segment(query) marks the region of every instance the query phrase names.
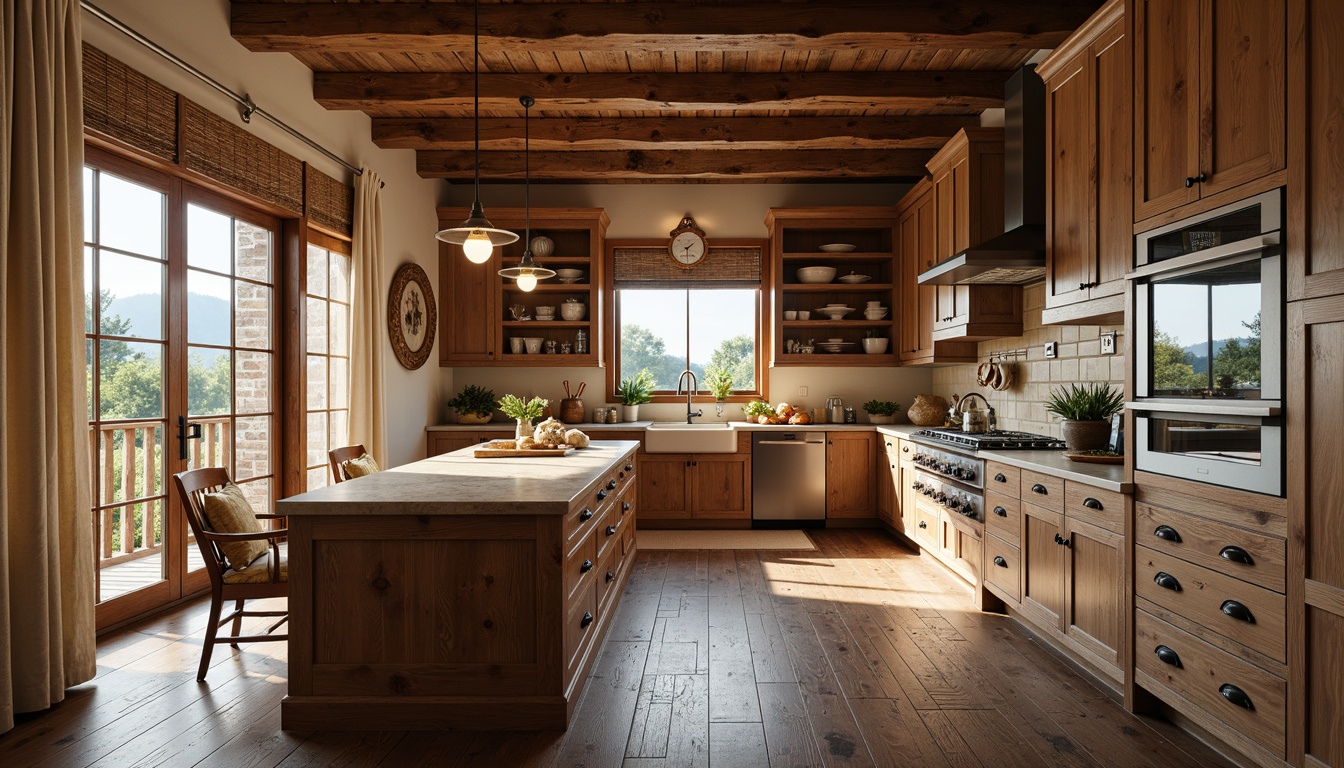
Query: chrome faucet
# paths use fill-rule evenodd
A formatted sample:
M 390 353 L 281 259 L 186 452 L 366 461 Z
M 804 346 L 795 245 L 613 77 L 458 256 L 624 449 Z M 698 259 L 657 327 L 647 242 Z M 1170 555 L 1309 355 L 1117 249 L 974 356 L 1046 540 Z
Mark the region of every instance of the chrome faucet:
M 693 417 L 702 417 L 703 414 L 701 410 L 692 411 L 692 397 L 698 390 L 698 379 L 695 373 L 688 368 L 680 374 L 677 387 L 676 394 L 682 394 L 683 386 L 687 376 L 690 376 L 691 386 L 686 391 L 687 423 L 691 425 Z
M 995 411 L 984 396 L 977 392 L 971 392 L 959 398 L 951 408 L 949 413 L 953 428 L 961 426 L 963 414 L 969 407 L 968 399 L 974 397 L 981 400 L 987 412 L 986 426 L 989 432 L 996 431 L 997 423 Z M 964 403 L 968 408 L 962 408 Z

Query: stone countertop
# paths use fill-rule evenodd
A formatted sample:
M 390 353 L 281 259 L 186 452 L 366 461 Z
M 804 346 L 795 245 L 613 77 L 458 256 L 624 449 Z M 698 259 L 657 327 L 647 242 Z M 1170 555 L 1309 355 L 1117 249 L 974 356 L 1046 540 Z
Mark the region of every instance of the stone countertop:
M 876 425 L 869 423 L 842 424 L 774 425 L 753 424 L 743 421 L 726 422 L 733 430 L 756 431 L 783 430 L 802 431 L 830 430 L 835 431 L 848 430 L 871 431 L 875 428 L 889 428 L 903 425 Z M 479 425 L 463 424 L 432 425 L 425 428 L 429 432 L 478 431 L 499 431 L 513 433 L 515 426 L 514 422 L 493 422 Z M 584 431 L 611 430 L 645 430 L 655 422 L 649 421 L 637 421 L 613 424 L 584 423 L 568 424 L 566 426 Z M 699 423 L 721 423 L 719 422 L 695 422 Z M 920 427 L 909 427 L 913 430 Z
M 513 515 L 565 514 L 584 490 L 639 447 L 638 441 L 593 441 L 589 447 L 562 457 L 551 456 L 475 459 L 475 446 L 443 454 L 278 501 L 276 513 L 286 515 Z
M 972 452 L 979 458 L 995 461 L 1065 479 L 1080 482 L 1104 489 L 1127 494 L 1132 493 L 1133 485 L 1124 481 L 1124 466 L 1077 462 L 1068 459 L 1061 450 L 980 450 Z M 878 432 L 906 439 L 911 439 L 934 448 L 949 448 L 945 445 L 913 437 L 914 433 L 924 427 L 908 425 L 878 426 Z

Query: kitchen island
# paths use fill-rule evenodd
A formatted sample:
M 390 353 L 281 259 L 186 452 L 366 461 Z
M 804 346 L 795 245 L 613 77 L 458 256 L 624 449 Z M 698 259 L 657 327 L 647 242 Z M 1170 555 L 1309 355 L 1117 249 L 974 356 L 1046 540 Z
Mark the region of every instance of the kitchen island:
M 471 447 L 283 500 L 276 510 L 289 519 L 289 691 L 280 708 L 284 730 L 522 730 L 565 729 L 630 571 L 635 549 L 635 441 L 598 441 L 565 457 L 475 458 Z

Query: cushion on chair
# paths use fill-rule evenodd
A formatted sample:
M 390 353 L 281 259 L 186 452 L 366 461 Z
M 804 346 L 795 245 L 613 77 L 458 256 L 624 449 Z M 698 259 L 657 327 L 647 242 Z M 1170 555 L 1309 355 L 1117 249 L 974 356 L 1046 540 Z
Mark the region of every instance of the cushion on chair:
M 247 565 L 244 570 L 228 569 L 222 576 L 223 582 L 227 584 L 262 583 L 271 582 L 270 567 L 273 552 L 268 548 L 262 555 Z M 287 583 L 287 559 L 282 552 L 280 556 L 278 581 Z
M 358 477 L 374 474 L 380 471 L 379 467 L 373 458 L 367 454 L 360 455 L 360 457 L 346 460 L 341 465 L 348 478 L 352 479 Z
M 204 512 L 207 523 L 214 533 L 256 533 L 265 531 L 240 488 L 232 482 L 227 482 L 218 493 L 208 493 L 204 495 Z M 267 542 L 263 540 L 221 543 L 220 548 L 230 568 L 242 571 L 260 556 L 267 552 Z

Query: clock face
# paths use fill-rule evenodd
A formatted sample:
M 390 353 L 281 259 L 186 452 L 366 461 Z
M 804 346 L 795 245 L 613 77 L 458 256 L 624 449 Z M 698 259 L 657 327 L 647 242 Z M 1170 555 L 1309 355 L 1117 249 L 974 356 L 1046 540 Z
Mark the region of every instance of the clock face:
M 670 248 L 671 255 L 680 263 L 684 265 L 693 265 L 702 259 L 705 254 L 705 242 L 696 232 L 681 232 L 671 241 Z

